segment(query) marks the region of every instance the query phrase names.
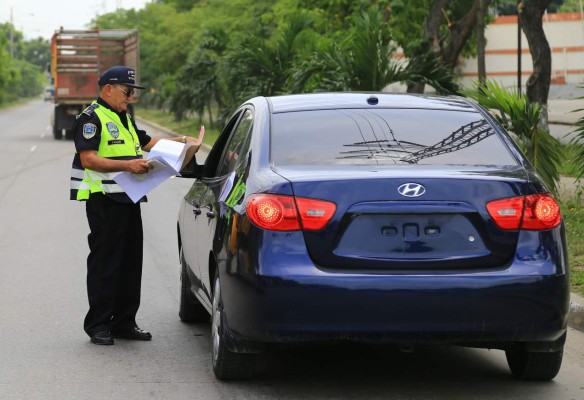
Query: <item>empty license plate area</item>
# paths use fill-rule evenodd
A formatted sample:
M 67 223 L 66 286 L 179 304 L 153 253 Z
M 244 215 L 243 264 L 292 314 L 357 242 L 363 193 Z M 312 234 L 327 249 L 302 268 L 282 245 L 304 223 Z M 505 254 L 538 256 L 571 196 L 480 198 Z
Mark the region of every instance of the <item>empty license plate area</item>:
M 380 207 L 356 207 L 350 211 L 366 211 L 347 214 L 341 229 L 340 236 L 334 251 L 336 256 L 347 257 L 394 260 L 406 261 L 411 260 L 441 260 L 455 258 L 464 258 L 483 257 L 490 254 L 476 228 L 471 221 L 470 215 L 475 215 L 467 204 L 457 208 L 449 207 L 442 209 L 438 207 L 429 207 L 434 211 L 444 211 L 429 213 L 394 213 L 400 208 L 392 207 L 385 211 L 395 211 L 381 213 Z

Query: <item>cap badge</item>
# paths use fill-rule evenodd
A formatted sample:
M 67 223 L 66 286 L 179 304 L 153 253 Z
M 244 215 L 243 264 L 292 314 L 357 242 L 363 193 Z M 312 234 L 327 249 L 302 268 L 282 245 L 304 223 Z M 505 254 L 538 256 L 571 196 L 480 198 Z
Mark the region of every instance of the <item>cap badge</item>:
M 135 81 L 135 71 L 133 70 L 128 70 L 128 77 L 131 81 Z

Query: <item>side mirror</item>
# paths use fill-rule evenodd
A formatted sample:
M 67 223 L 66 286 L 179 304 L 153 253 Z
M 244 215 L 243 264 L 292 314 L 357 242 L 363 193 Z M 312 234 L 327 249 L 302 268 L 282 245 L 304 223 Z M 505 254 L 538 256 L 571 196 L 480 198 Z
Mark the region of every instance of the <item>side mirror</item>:
M 189 163 L 180 171 L 180 178 L 192 178 L 201 179 L 206 176 L 206 170 L 205 165 L 200 165 L 196 163 L 196 157 L 193 156 Z

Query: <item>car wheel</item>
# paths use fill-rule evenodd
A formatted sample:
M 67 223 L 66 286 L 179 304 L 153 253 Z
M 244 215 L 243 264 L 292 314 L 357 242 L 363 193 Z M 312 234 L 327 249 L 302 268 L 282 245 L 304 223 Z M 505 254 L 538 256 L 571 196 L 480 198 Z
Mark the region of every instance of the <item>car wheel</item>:
M 221 299 L 221 287 L 218 273 L 216 273 L 214 284 L 212 315 L 212 356 L 213 370 L 217 378 L 221 380 L 232 380 L 250 378 L 252 377 L 255 363 L 255 354 L 245 354 L 235 353 L 228 350 L 225 345 L 225 340 L 224 323 L 225 319 L 223 311 L 223 305 Z
M 531 352 L 524 349 L 514 349 L 510 350 L 506 350 L 506 358 L 511 371 L 514 377 L 521 380 L 538 381 L 548 381 L 553 379 L 559 371 L 561 366 L 563 355 L 563 350 L 548 352 Z
M 181 267 L 181 276 L 180 274 L 181 285 L 179 315 L 182 322 L 204 322 L 209 321 L 210 315 L 193 293 L 190 291 L 191 285 L 190 280 L 186 268 L 186 263 L 181 249 L 180 255 Z

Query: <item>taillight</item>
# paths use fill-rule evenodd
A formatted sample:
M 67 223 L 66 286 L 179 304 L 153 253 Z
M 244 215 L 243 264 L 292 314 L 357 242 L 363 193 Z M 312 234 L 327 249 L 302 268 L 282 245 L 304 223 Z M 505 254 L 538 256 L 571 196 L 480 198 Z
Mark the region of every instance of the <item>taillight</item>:
M 561 217 L 560 208 L 557 202 L 553 198 L 548 195 L 532 195 L 526 197 L 525 209 L 523 218 L 522 229 L 533 230 L 551 229 L 559 225 L 561 221 Z
M 319 230 L 325 227 L 331 219 L 336 209 L 336 204 L 321 200 L 283 195 L 263 194 L 257 194 L 252 196 L 247 200 L 246 210 L 251 221 L 260 228 L 279 231 L 306 230 L 312 231 Z
M 561 215 L 559 205 L 552 197 L 547 194 L 534 194 L 536 195 L 522 196 L 497 200 L 487 203 L 487 209 L 489 214 L 493 220 L 501 229 L 510 230 L 524 229 L 527 230 L 542 230 L 554 228 L 560 224 L 561 220 Z
M 302 230 L 315 231 L 323 229 L 331 219 L 336 210 L 336 204 L 326 201 L 300 197 L 296 197 L 296 202 L 298 207 Z

